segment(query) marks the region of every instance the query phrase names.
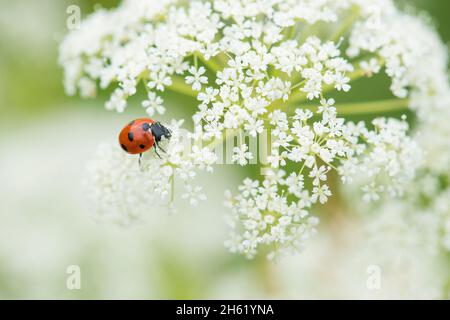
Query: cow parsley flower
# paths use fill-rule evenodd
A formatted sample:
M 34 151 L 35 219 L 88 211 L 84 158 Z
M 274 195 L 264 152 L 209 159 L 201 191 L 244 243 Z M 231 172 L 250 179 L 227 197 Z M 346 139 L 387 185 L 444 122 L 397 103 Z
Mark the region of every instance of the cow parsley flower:
M 66 37 L 60 47 L 60 62 L 64 69 L 64 83 L 68 94 L 94 95 L 99 87 L 113 89 L 105 108 L 123 113 L 131 96 L 136 96 L 143 87 L 147 97 L 142 103 L 148 114 L 164 113 L 161 92 L 174 91 L 197 98 L 198 105 L 192 116 L 194 131 L 189 135 L 195 142 L 183 155 L 176 139 L 171 142 L 167 159 L 147 161 L 141 176 L 158 171 L 162 178 L 147 191 L 165 200 L 175 176 L 189 182 L 183 195 L 193 205 L 204 198 L 201 188 L 191 183 L 196 175 L 194 169 L 210 171 L 217 160 L 212 150 L 232 133 L 240 132 L 251 137 L 267 135 L 267 158 L 258 160 L 263 175 L 244 180 L 236 197 L 227 192 L 227 203 L 230 208 L 231 241 L 226 242 L 231 251 L 253 257 L 262 245 L 272 258 L 280 252 L 296 250 L 314 233 L 318 220 L 310 214 L 311 206 L 325 204 L 334 192 L 329 176 L 336 174 L 344 184 L 356 181 L 365 200 L 379 200 L 385 195 L 400 196 L 415 177 L 416 169 L 421 166 L 422 153 L 405 119 L 378 117 L 367 123 L 348 121 L 347 114 L 372 113 L 403 107 L 416 111 L 419 122 L 432 121 L 444 107 L 441 99 L 450 95 L 446 76 L 447 51 L 432 28 L 418 18 L 402 12 L 396 8 L 392 0 L 287 0 L 215 0 L 175 1 L 125 0 L 117 9 L 97 11 Z M 387 101 L 364 101 L 348 106 L 344 97 L 352 95 L 352 81 L 369 77 L 384 72 L 391 80 L 390 89 L 395 98 Z M 110 207 L 115 206 L 125 213 L 133 211 L 134 203 L 110 187 L 119 177 L 106 176 L 114 164 L 126 172 L 126 156 L 122 155 L 105 167 L 95 166 L 99 177 L 92 183 L 97 187 L 97 199 Z M 248 145 L 241 140 L 233 149 L 232 161 L 244 166 L 257 155 L 249 152 Z
M 164 114 L 166 110 L 164 106 L 163 105 L 163 100 L 161 97 L 157 96 L 155 92 L 149 92 L 148 95 L 148 99 L 141 102 L 142 106 L 146 109 L 147 114 L 151 117 L 152 116 L 156 113 L 160 114 Z
M 279 194 L 280 184 L 286 189 L 287 185 L 286 180 L 277 181 L 269 178 L 260 183 L 256 180 L 246 179 L 239 189 L 245 191 L 234 197 L 228 193 L 227 205 L 231 208 L 232 213 L 229 222 L 234 231 L 231 234 L 231 238 L 225 245 L 233 252 L 242 253 L 249 257 L 254 256 L 260 246 L 276 246 L 278 250 L 298 250 L 302 248 L 303 242 L 316 233 L 315 228 L 318 222 L 317 217 L 309 216 L 308 209 L 310 203 L 316 201 L 311 197 L 311 202 L 297 202 L 288 200 L 287 196 Z M 277 253 L 271 250 L 268 257 L 272 257 Z M 283 171 L 280 176 L 285 176 Z
M 232 161 L 237 163 L 242 166 L 244 166 L 248 164 L 249 160 L 253 159 L 253 155 L 252 153 L 248 151 L 248 146 L 244 143 L 239 146 L 232 149 L 234 153 L 232 157 Z
M 200 91 L 202 87 L 202 84 L 206 84 L 208 83 L 208 79 L 207 77 L 203 75 L 206 71 L 207 70 L 203 67 L 199 67 L 201 68 L 197 69 L 194 67 L 190 67 L 188 72 L 192 75 L 186 77 L 186 83 L 192 85 L 192 89 L 196 91 Z

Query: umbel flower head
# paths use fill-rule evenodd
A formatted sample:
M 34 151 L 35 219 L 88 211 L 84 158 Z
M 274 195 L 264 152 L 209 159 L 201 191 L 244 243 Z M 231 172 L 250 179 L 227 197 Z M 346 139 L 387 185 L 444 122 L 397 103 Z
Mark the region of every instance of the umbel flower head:
M 237 196 L 227 193 L 227 205 L 231 208 L 230 223 L 232 230 L 227 246 L 233 251 L 253 257 L 261 246 L 271 257 L 281 252 L 299 249 L 310 235 L 314 234 L 318 219 L 311 215 L 311 208 L 325 204 L 334 193 L 328 178 L 336 173 L 345 185 L 356 179 L 363 182 L 359 189 L 364 200 L 377 200 L 386 195 L 399 196 L 414 177 L 423 155 L 412 136 L 405 118 L 374 117 L 370 122 L 352 122 L 347 120 L 347 115 L 379 113 L 409 107 L 416 112 L 419 121 L 429 121 L 444 107 L 440 100 L 449 91 L 446 72 L 447 51 L 432 28 L 418 18 L 402 12 L 389 0 L 256 0 L 174 1 L 128 0 L 112 11 L 99 10 L 82 22 L 80 29 L 68 34 L 60 47 L 60 62 L 65 72 L 65 86 L 68 94 L 94 95 L 97 89 L 113 88 L 112 94 L 105 107 L 122 113 L 127 106 L 129 97 L 146 92 L 141 104 L 149 115 L 169 113 L 171 107 L 164 104 L 163 94 L 167 91 L 185 94 L 197 101 L 192 117 L 193 131 L 190 135 L 195 142 L 180 159 L 181 167 L 166 164 L 163 171 L 180 171 L 182 179 L 195 177 L 195 169 L 211 168 L 218 159 L 211 154 L 215 147 L 232 135 L 254 137 L 270 131 L 269 155 L 261 165 L 263 175 L 245 179 Z M 96 202 L 101 210 L 115 212 L 111 207 L 119 207 L 126 216 L 138 211 L 123 193 L 111 192 L 121 181 L 102 166 L 95 166 L 99 177 L 94 181 Z M 393 98 L 382 102 L 370 100 L 351 104 L 352 82 L 362 78 L 369 78 L 378 73 L 385 73 L 391 80 L 390 90 Z M 169 174 L 144 190 L 138 181 L 146 175 L 151 177 L 162 170 L 159 161 L 151 159 L 159 164 L 150 163 L 132 177 L 144 198 L 146 192 L 164 197 L 170 195 L 170 184 L 175 175 Z M 232 161 L 241 166 L 248 165 L 258 157 L 243 138 L 234 146 Z M 199 187 L 188 184 L 186 197 L 193 204 L 205 197 L 198 195 Z M 122 155 L 107 165 L 120 167 L 126 172 L 126 156 Z M 98 182 L 105 178 L 109 183 Z

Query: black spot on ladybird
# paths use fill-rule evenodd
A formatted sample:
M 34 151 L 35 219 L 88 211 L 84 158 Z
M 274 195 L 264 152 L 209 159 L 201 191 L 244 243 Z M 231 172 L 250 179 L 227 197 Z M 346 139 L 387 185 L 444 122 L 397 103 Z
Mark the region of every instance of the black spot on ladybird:
M 134 134 L 131 132 L 128 133 L 128 138 L 131 143 L 134 139 Z
M 146 148 L 145 147 L 145 146 L 146 145 L 142 144 L 138 146 L 142 149 Z
M 127 152 L 128 151 L 127 147 L 123 144 L 121 144 L 122 149 Z
M 144 131 L 148 131 L 150 128 L 150 127 L 149 123 L 144 123 L 142 124 L 142 128 Z

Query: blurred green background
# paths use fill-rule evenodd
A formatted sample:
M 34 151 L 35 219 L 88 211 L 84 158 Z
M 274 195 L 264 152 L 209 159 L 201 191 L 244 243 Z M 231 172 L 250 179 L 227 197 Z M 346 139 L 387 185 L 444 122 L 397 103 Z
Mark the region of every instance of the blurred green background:
M 150 212 L 147 223 L 126 229 L 94 224 L 84 204 L 81 183 L 85 163 L 92 155 L 99 142 L 114 140 L 121 125 L 136 115 L 142 116 L 144 110 L 137 105 L 131 105 L 123 116 L 104 110 L 103 104 L 107 97 L 105 93 L 93 100 L 82 100 L 77 97 L 66 97 L 62 85 L 62 72 L 57 63 L 58 44 L 66 33 L 67 6 L 73 4 L 80 5 L 83 19 L 98 6 L 114 7 L 119 1 L 58 0 L 24 0 L 12 1 L 0 0 L 0 225 L 0 298 L 257 298 L 274 297 L 297 298 L 374 297 L 365 287 L 365 269 L 356 274 L 349 267 L 344 275 L 327 268 L 330 250 L 334 252 L 334 259 L 348 259 L 346 253 L 339 254 L 329 247 L 336 240 L 324 233 L 302 256 L 291 258 L 275 266 L 257 260 L 251 261 L 229 254 L 222 245 L 227 233 L 222 219 L 225 209 L 221 206 L 223 191 L 213 187 L 219 178 L 227 188 L 233 189 L 243 172 L 225 175 L 220 168 L 213 178 L 204 178 L 213 206 L 204 204 L 198 210 L 188 209 L 174 217 L 158 212 Z M 444 41 L 450 41 L 450 0 L 415 0 L 406 3 L 428 11 Z M 80 265 L 82 274 L 82 290 L 68 290 L 66 286 L 68 265 Z M 166 118 L 188 117 L 189 110 L 178 108 L 167 113 Z M 358 92 L 374 92 L 365 84 L 357 84 Z M 355 226 L 340 222 L 340 233 Z M 385 77 L 376 80 L 380 87 L 388 87 Z M 355 279 L 355 285 L 344 284 L 345 277 Z M 366 262 L 350 260 L 354 267 Z M 354 238 L 342 241 L 354 243 Z M 388 291 L 380 296 L 390 296 Z M 375 94 L 384 94 L 382 89 Z

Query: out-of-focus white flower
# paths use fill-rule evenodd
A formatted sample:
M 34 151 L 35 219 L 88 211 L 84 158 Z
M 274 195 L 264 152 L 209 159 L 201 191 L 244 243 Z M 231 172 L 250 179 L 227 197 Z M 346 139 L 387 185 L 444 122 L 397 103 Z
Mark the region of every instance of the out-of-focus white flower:
M 376 56 L 377 62 L 371 59 L 367 64 L 363 62 L 362 66 L 364 72 L 377 73 L 380 64 L 385 66 L 386 73 L 392 80 L 391 89 L 394 95 L 401 98 L 410 97 L 410 106 L 417 110 L 419 115 L 424 118 L 432 116 L 434 109 L 442 108 L 442 106 L 433 105 L 429 99 L 426 103 L 422 99 L 428 99 L 435 95 L 439 96 L 448 91 L 448 86 L 446 70 L 447 62 L 447 50 L 435 31 L 418 18 L 401 12 L 392 5 L 391 1 L 381 1 L 369 6 L 361 6 L 362 11 L 369 13 L 369 19 L 357 21 L 354 26 L 349 41 L 350 45 L 346 52 L 351 57 L 358 57 L 363 51 Z
M 147 114 L 151 117 L 152 116 L 156 113 L 160 114 L 164 114 L 166 109 L 163 105 L 163 99 L 155 94 L 154 92 L 149 92 L 148 95 L 148 99 L 143 101 L 142 102 L 142 106 L 147 109 L 146 110 Z
M 366 61 L 362 61 L 360 64 L 360 66 L 363 72 L 367 74 L 366 75 L 370 77 L 375 74 L 379 73 L 381 69 L 381 66 L 379 62 L 376 58 L 371 58 L 370 60 Z
M 206 195 L 202 193 L 202 188 L 199 186 L 192 187 L 191 185 L 187 185 L 186 190 L 186 191 L 182 196 L 183 199 L 188 199 L 191 205 L 196 206 L 198 205 L 199 201 L 206 200 Z
M 437 254 L 440 250 L 450 251 L 449 241 L 450 237 L 450 230 L 449 226 L 450 216 L 450 147 L 448 119 L 450 118 L 450 108 L 443 108 L 439 117 L 429 117 L 416 128 L 417 143 L 423 151 L 423 160 L 419 162 L 413 179 L 406 189 L 402 198 L 383 198 L 381 202 L 356 210 L 373 215 L 382 215 L 384 223 L 372 227 L 373 234 L 382 234 L 390 227 L 386 227 L 388 216 L 401 218 L 404 227 L 398 236 L 409 240 L 413 246 L 419 247 L 431 254 Z M 370 184 L 363 186 L 365 200 L 379 200 L 384 191 L 372 181 Z M 418 161 L 413 154 L 404 154 L 405 164 Z M 390 170 L 407 172 L 407 170 L 396 168 L 389 168 L 387 162 L 383 167 L 389 170 L 384 174 L 389 174 Z M 346 193 L 349 197 L 353 197 L 355 193 L 354 188 L 349 188 Z M 441 101 L 450 105 L 443 96 Z M 394 185 L 388 185 L 388 189 Z

